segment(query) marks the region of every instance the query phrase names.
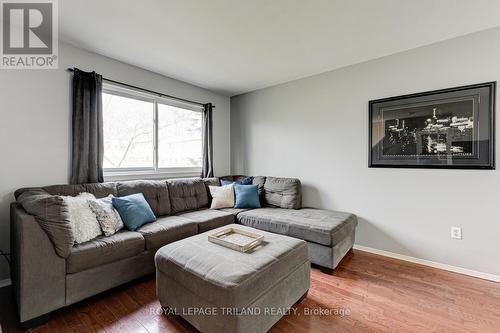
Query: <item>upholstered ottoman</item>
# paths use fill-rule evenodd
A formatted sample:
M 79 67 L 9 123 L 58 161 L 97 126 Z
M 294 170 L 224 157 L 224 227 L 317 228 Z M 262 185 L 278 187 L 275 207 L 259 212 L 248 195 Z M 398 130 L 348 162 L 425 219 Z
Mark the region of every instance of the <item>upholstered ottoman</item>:
M 232 224 L 181 240 L 162 247 L 155 256 L 157 279 L 157 292 L 161 305 L 171 314 L 180 315 L 201 332 L 266 332 L 286 313 L 288 309 L 306 294 L 310 285 L 310 265 L 307 245 L 305 241 L 281 235 L 274 234 L 239 225 Z M 208 236 L 228 227 L 251 231 L 264 235 L 264 243 L 245 254 L 208 241 Z

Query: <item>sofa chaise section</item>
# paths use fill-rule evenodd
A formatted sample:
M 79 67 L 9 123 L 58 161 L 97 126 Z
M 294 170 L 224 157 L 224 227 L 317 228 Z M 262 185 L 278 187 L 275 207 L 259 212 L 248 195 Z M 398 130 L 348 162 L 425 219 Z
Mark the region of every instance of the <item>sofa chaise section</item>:
M 262 189 L 261 204 L 263 208 L 244 211 L 236 213 L 238 223 L 262 230 L 285 235 L 305 240 L 309 248 L 311 262 L 330 270 L 334 269 L 345 255 L 354 245 L 355 231 L 357 224 L 357 218 L 354 214 L 314 208 L 302 208 L 302 198 L 301 183 L 299 179 L 291 178 L 265 177 L 256 177 Z M 233 176 L 233 179 L 240 179 L 245 176 Z M 263 178 L 265 183 L 260 184 Z
M 306 240 L 309 247 L 309 254 L 313 263 L 327 268 L 334 269 L 345 255 L 354 245 L 354 235 L 357 224 L 357 220 L 355 215 L 348 213 L 320 209 L 306 208 L 296 210 L 279 208 L 267 208 L 255 209 L 237 214 L 238 222 L 244 225 L 258 229 Z
M 238 219 L 241 224 L 263 230 L 286 235 L 327 246 L 331 246 L 338 243 L 346 236 L 345 231 L 353 229 L 356 225 L 356 218 L 353 214 L 322 209 L 306 208 L 298 210 L 293 210 L 278 208 L 263 208 L 252 210 L 238 214 Z

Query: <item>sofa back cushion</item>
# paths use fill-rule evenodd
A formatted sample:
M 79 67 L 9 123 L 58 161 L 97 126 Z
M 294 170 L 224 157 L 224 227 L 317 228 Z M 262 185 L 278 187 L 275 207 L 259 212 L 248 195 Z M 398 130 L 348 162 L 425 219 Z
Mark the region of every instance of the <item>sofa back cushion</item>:
M 82 185 L 85 187 L 85 192 L 93 194 L 97 199 L 102 198 L 104 198 L 110 195 L 117 196 L 118 196 L 117 185 L 117 183 L 113 182 L 107 182 L 103 183 L 91 183 Z
M 68 207 L 61 196 L 54 196 L 39 188 L 40 189 L 25 189 L 21 191 L 16 191 L 15 195 L 18 202 L 26 211 L 28 214 L 33 215 L 42 228 L 47 234 L 54 246 L 56 252 L 60 257 L 64 258 L 68 257 L 75 241 L 69 217 Z
M 252 184 L 254 185 L 258 185 L 258 192 L 261 205 L 264 205 L 265 201 L 264 196 L 264 186 L 266 178 L 265 176 L 255 176 L 254 175 Z
M 166 181 L 154 180 L 138 180 L 134 181 L 130 181 L 118 182 L 116 185 L 118 197 L 121 197 L 139 193 L 143 194 L 147 202 L 156 216 L 163 216 L 171 214 L 171 209 L 168 186 Z
M 254 176 L 247 176 L 249 177 L 244 177 L 240 179 L 236 179 L 232 180 L 222 179 L 220 180 L 221 186 L 232 184 L 247 185 L 252 185 Z
M 93 194 L 97 198 L 102 198 L 106 197 L 111 194 L 114 196 L 118 196 L 117 192 L 116 183 L 112 182 L 108 182 L 104 183 L 91 183 L 87 184 L 63 185 L 56 185 L 48 186 L 41 188 L 51 195 L 72 196 L 76 196 L 82 193 L 89 193 Z
M 221 186 L 219 178 L 215 177 L 211 177 L 209 178 L 204 178 L 202 179 L 206 185 L 207 186 Z
M 210 192 L 209 187 L 212 186 L 222 186 L 218 177 L 211 177 L 209 178 L 204 178 L 202 179 L 205 184 L 207 192 L 208 198 L 208 206 L 210 206 L 212 202 L 213 199 Z
M 266 177 L 264 185 L 264 200 L 267 205 L 288 209 L 300 209 L 302 204 L 301 185 L 300 180 L 295 178 L 288 178 Z
M 204 181 L 200 178 L 192 178 L 188 179 L 179 179 L 167 181 L 169 191 L 172 214 L 175 214 L 180 212 L 198 209 L 204 207 L 208 207 L 209 200 L 206 186 Z
M 226 176 L 220 177 L 219 179 L 221 183 L 221 184 L 231 182 L 240 182 L 249 177 L 245 175 L 228 175 Z

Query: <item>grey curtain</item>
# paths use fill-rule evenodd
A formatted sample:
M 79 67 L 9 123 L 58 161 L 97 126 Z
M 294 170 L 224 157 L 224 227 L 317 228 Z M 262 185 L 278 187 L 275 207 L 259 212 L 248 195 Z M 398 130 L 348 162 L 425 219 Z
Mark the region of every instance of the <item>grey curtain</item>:
M 102 76 L 94 72 L 89 73 L 74 69 L 73 82 L 73 103 L 72 126 L 72 162 L 70 183 L 75 184 L 103 182 L 103 126 L 102 103 Z
M 213 167 L 213 128 L 212 121 L 213 105 L 210 103 L 204 105 L 203 120 L 203 146 L 202 169 L 202 177 L 205 178 L 214 176 Z

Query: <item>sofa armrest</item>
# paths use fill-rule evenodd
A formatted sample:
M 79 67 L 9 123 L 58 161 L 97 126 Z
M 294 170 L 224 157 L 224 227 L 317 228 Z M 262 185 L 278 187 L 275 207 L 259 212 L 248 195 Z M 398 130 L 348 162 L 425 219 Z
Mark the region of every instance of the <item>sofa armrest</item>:
M 22 207 L 14 202 L 11 206 L 11 230 L 12 278 L 21 322 L 25 322 L 48 313 L 65 305 L 66 260 L 56 254 L 53 244 L 33 216 L 28 214 Z

